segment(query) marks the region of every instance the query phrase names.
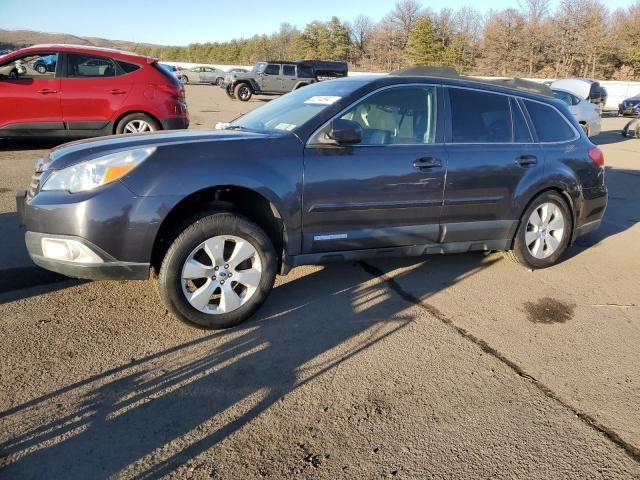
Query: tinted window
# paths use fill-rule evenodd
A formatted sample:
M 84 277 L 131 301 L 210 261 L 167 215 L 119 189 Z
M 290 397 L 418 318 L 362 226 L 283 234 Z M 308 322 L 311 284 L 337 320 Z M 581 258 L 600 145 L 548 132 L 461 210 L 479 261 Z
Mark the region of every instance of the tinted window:
M 67 56 L 67 76 L 73 78 L 94 78 L 115 77 L 116 71 L 115 66 L 112 60 L 108 58 L 82 54 L 69 53 Z
M 566 104 L 570 106 L 574 104 L 573 102 L 572 96 L 570 93 L 562 91 L 556 90 L 552 90 L 553 94 L 554 97 L 561 100 Z
M 514 141 L 518 143 L 528 143 L 532 142 L 529 128 L 527 124 L 523 113 L 517 101 L 513 98 L 510 99 L 511 105 L 513 122 L 514 130 Z
M 434 87 L 402 87 L 385 90 L 367 98 L 353 107 L 341 117 L 359 123 L 363 130 L 363 138 L 362 145 L 415 144 L 435 143 L 435 123 L 436 95 Z
M 283 75 L 290 76 L 295 76 L 295 66 L 291 65 L 283 65 Z
M 139 69 L 140 67 L 139 65 L 123 61 L 117 61 L 117 64 L 120 68 L 123 73 L 131 73 Z
M 278 75 L 280 72 L 280 65 L 273 64 L 269 64 L 265 69 L 264 73 L 268 75 Z
M 561 114 L 556 110 L 550 106 L 541 103 L 525 100 L 525 104 L 528 112 L 531 118 L 536 132 L 538 136 L 538 140 L 542 142 L 554 142 L 572 140 L 576 134 Z
M 511 116 L 508 97 L 504 95 L 494 94 L 471 90 L 451 88 L 449 92 L 451 109 L 452 139 L 453 143 L 512 143 L 512 133 Z
M 25 78 L 29 79 L 46 78 L 51 78 L 55 76 L 57 65 L 58 55 L 55 53 L 31 53 L 5 63 L 0 64 L 0 77 L 7 77 L 15 79 Z

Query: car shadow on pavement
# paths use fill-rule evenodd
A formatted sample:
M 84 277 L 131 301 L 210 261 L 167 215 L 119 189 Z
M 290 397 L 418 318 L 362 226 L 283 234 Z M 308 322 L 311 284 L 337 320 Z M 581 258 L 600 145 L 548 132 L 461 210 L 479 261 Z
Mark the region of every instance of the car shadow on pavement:
M 27 138 L 5 139 L 0 139 L 0 151 L 13 151 L 36 150 L 48 150 L 57 146 L 73 141 L 78 139 L 64 137 L 66 138 Z
M 279 400 L 407 326 L 416 319 L 415 313 L 406 310 L 414 305 L 396 293 L 384 279 L 385 272 L 373 273 L 377 267 L 361 264 L 329 266 L 277 287 L 255 319 L 237 328 L 205 336 L 80 380 L 73 384 L 0 412 L 0 456 L 0 478 L 108 478 L 118 475 L 134 478 L 159 478 L 178 470 L 197 456 L 224 441 L 241 428 L 250 428 L 251 422 L 271 408 L 279 408 Z M 402 259 L 391 263 L 389 269 L 410 267 L 406 273 L 393 274 L 396 279 L 406 274 L 421 278 L 420 295 L 425 298 L 489 267 L 501 257 L 470 254 L 451 256 L 449 261 L 437 261 L 438 275 L 431 275 L 431 260 Z M 307 429 L 301 421 L 298 435 L 303 438 Z M 319 402 L 331 402 L 329 397 L 317 396 Z
M 85 281 L 70 278 L 38 267 L 30 259 L 26 249 L 24 238 L 24 230 L 20 227 L 18 214 L 13 212 L 0 214 L 0 265 L 0 304 L 80 284 Z
M 604 145 L 615 144 L 623 142 L 637 142 L 636 138 L 627 137 L 622 134 L 622 128 L 619 130 L 608 130 L 601 133 L 589 139 L 596 145 Z

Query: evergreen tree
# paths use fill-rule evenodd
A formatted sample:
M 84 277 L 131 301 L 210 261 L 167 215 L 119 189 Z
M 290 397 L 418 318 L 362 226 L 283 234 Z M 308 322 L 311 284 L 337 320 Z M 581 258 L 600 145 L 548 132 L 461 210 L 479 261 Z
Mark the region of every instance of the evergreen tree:
M 443 61 L 444 48 L 441 40 L 435 30 L 432 20 L 428 16 L 423 16 L 416 22 L 415 26 L 410 33 L 407 46 L 407 55 L 411 62 L 417 65 L 441 65 Z

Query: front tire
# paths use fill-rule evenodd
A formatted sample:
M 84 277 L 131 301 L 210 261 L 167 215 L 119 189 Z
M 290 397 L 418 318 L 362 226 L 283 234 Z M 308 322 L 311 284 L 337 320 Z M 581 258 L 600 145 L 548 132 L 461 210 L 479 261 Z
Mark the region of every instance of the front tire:
M 276 272 L 276 253 L 268 236 L 257 225 L 238 215 L 227 213 L 218 213 L 199 219 L 184 230 L 173 242 L 163 260 L 158 279 L 160 296 L 167 309 L 182 321 L 211 329 L 222 329 L 234 326 L 248 319 L 266 299 L 272 289 Z
M 239 83 L 241 84 L 236 85 L 234 92 L 236 98 L 244 102 L 248 102 L 251 98 L 253 93 L 251 88 L 248 84 L 244 83 Z
M 522 216 L 514 241 L 513 249 L 510 253 L 513 259 L 519 263 L 531 269 L 540 269 L 549 267 L 556 263 L 567 247 L 571 236 L 572 228 L 572 218 L 567 203 L 562 196 L 555 192 L 544 192 L 535 198 Z

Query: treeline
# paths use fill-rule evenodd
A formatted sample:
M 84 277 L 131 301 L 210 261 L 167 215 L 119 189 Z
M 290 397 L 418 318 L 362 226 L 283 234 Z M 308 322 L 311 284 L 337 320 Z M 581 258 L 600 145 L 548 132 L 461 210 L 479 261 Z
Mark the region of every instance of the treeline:
M 277 33 L 244 39 L 191 45 L 183 47 L 138 48 L 137 52 L 169 61 L 223 64 L 251 64 L 260 60 L 285 60 L 300 59 L 347 60 L 354 71 L 389 71 L 411 64 L 452 66 L 467 74 L 555 78 L 569 76 L 585 76 L 603 79 L 640 80 L 640 0 L 635 0 L 628 7 L 612 11 L 600 0 L 561 0 L 556 9 L 551 9 L 550 0 L 519 0 L 518 7 L 491 11 L 484 15 L 472 7 L 434 11 L 415 0 L 399 0 L 388 14 L 377 22 L 364 14 L 348 22 L 333 16 L 329 21 L 312 21 L 302 31 L 284 22 Z

